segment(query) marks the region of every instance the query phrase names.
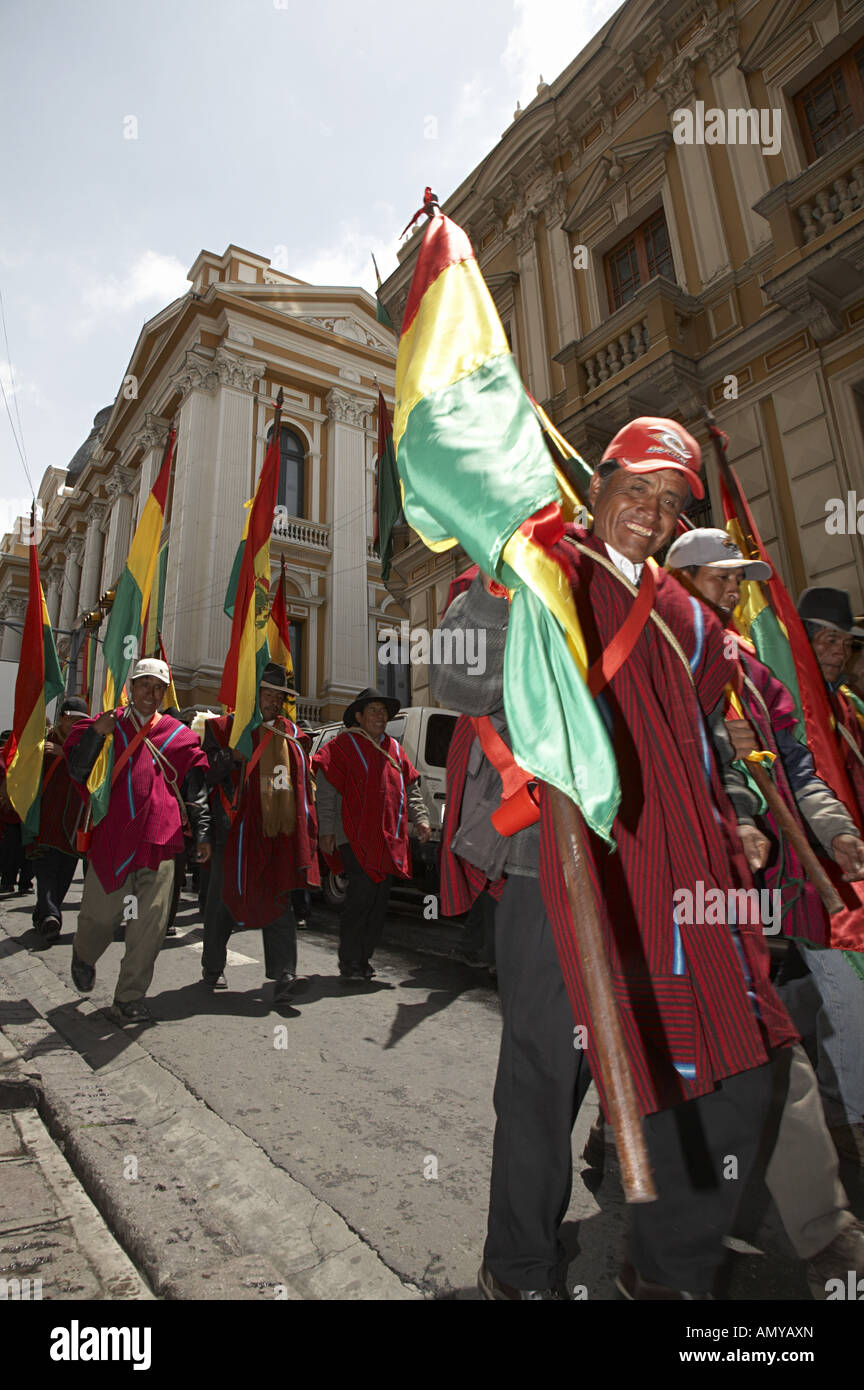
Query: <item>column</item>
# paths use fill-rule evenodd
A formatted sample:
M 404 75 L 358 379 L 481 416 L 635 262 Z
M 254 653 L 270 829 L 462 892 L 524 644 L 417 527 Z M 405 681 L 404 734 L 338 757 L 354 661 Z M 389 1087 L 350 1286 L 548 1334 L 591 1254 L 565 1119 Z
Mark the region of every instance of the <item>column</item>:
M 106 490 L 108 494 L 109 520 L 102 565 L 100 592 L 104 592 L 116 584 L 124 568 L 131 542 L 131 525 L 133 505 L 132 486 L 136 475 L 131 469 L 115 467 L 106 482 Z
M 372 410 L 372 405 L 341 389 L 333 388 L 325 398 L 329 419 L 328 433 L 329 485 L 328 511 L 331 518 L 331 550 L 323 700 L 346 701 L 370 683 L 368 631 L 367 557 L 366 552 L 364 428 Z
M 0 660 L 18 662 L 20 655 L 24 623 L 27 607 L 27 597 L 8 593 L 2 601 L 2 616 L 4 623 L 2 630 L 2 646 L 0 646 Z M 13 711 L 10 707 L 8 711 L 8 725 L 11 726 Z M 10 621 L 18 624 L 17 628 L 7 626 Z
M 555 350 L 559 351 L 568 344 L 580 338 L 582 334 L 569 236 L 563 226 L 566 210 L 564 182 L 563 178 L 556 184 L 544 210 L 550 260 L 557 329 Z
M 104 538 L 101 526 L 108 510 L 104 503 L 90 502 L 87 508 L 87 515 L 83 562 L 81 573 L 79 608 L 82 613 L 94 608 L 100 596 L 99 585 L 101 575 Z
M 64 575 L 64 568 L 59 565 L 53 565 L 48 569 L 45 584 L 45 597 L 52 628 L 59 626 L 59 615 L 61 606 Z
M 548 357 L 543 312 L 543 301 L 536 245 L 536 214 L 529 212 L 517 226 L 516 237 L 526 352 L 526 372 L 529 389 L 539 403 L 547 401 L 551 393 Z
M 79 611 L 78 594 L 79 596 L 81 558 L 84 546 L 84 538 L 75 533 L 65 541 L 66 562 L 61 597 L 60 615 L 58 625 L 60 629 L 71 630 Z
M 700 289 L 730 270 L 730 258 L 724 235 L 723 222 L 715 189 L 708 152 L 704 144 L 675 144 L 677 164 L 680 171 L 701 284 L 688 287 L 691 293 L 699 293 Z M 658 78 L 654 88 L 662 95 L 670 115 L 675 111 L 691 107 L 696 99 L 691 65 L 683 59 L 680 67 Z
M 768 191 L 770 186 L 761 149 L 755 144 L 726 143 L 726 148 L 748 249 L 751 255 L 772 238 L 771 224 L 753 210 L 753 204 Z M 717 106 L 725 111 L 751 108 L 751 103 L 745 78 L 739 67 L 738 28 L 733 9 L 722 12 L 727 18 L 722 28 L 708 35 L 701 49 L 712 77 Z

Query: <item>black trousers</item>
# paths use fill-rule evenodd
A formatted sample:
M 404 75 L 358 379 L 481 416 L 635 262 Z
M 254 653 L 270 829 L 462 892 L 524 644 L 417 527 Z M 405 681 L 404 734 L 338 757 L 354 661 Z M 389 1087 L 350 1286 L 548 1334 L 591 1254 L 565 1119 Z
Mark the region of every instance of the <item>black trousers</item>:
M 25 855 L 22 839 L 22 829 L 20 821 L 6 825 L 0 841 L 0 888 L 9 891 L 15 890 L 16 881 L 21 891 L 29 891 L 32 885 L 33 875 L 32 865 Z
M 33 916 L 34 926 L 38 929 L 47 918 L 53 917 L 62 925 L 62 905 L 73 878 L 78 861 L 77 856 L 68 854 L 56 848 L 49 847 L 41 850 L 30 862 L 34 870 L 37 888 L 37 901 Z
M 224 846 L 213 846 L 211 854 L 208 895 L 204 921 L 204 937 L 201 969 L 218 973 L 225 970 L 229 937 L 236 926 L 222 898 Z M 285 970 L 296 975 L 297 963 L 297 945 L 296 924 L 290 902 L 279 917 L 262 929 L 266 979 L 277 980 Z
M 349 844 L 339 845 L 339 851 L 348 880 L 345 902 L 340 921 L 339 966 L 344 969 L 368 964 L 381 938 L 393 878 L 389 876 L 380 883 L 375 883 L 365 874 Z
M 511 875 L 496 913 L 496 946 L 503 1029 L 494 1100 L 497 1119 L 494 1139 L 486 1259 L 493 1273 L 504 1282 L 521 1289 L 548 1287 L 563 1274 L 564 1252 L 558 1233 L 569 1204 L 572 1184 L 571 1130 L 591 1079 L 588 1056 L 574 1044 L 574 1021 L 537 879 Z M 722 1239 L 729 1231 L 755 1159 L 770 1100 L 772 1067 L 770 1063 L 724 1081 L 714 1093 L 645 1119 L 645 1133 L 658 1191 L 657 1203 L 629 1206 L 628 1257 L 645 1279 L 695 1293 L 709 1292 L 724 1255 Z

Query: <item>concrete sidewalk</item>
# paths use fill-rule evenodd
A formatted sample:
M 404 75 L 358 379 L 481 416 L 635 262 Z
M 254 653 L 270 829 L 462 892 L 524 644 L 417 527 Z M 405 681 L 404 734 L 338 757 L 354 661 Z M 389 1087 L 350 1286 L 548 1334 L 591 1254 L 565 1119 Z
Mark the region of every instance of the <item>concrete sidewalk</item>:
M 0 1208 L 0 1276 L 23 1279 L 44 1272 L 42 1298 L 145 1298 L 153 1296 L 96 1212 L 89 1195 L 157 1297 L 171 1299 L 408 1300 L 423 1296 L 391 1270 L 339 1214 L 273 1162 L 253 1140 L 215 1113 L 123 1030 L 104 1017 L 98 996 L 84 999 L 64 984 L 16 932 L 6 931 L 0 907 L 0 1125 L 4 1206 Z M 105 1239 L 101 1244 L 83 1222 L 84 1203 Z M 68 1164 L 50 1136 L 62 1145 Z

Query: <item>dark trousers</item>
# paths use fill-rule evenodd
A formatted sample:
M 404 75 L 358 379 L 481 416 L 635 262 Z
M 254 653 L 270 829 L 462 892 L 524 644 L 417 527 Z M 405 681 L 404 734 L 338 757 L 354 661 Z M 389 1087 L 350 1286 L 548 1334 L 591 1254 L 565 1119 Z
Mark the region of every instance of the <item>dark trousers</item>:
M 574 1021 L 537 880 L 511 875 L 496 913 L 496 942 L 503 1029 L 494 1098 L 496 1117 L 486 1258 L 493 1273 L 504 1282 L 521 1289 L 549 1287 L 562 1274 L 563 1250 L 557 1234 L 569 1204 L 572 1180 L 571 1129 L 591 1079 L 587 1057 L 574 1046 Z M 710 1094 L 645 1119 L 645 1134 L 658 1191 L 657 1203 L 629 1206 L 628 1257 L 645 1279 L 695 1293 L 709 1292 L 724 1255 L 722 1239 L 729 1231 L 755 1159 L 770 1100 L 773 1063 L 725 1080 Z
M 167 928 L 171 928 L 175 922 L 179 906 L 182 889 L 185 884 L 187 865 L 187 851 L 184 847 L 183 851 L 174 856 L 174 880 L 172 900 L 168 919 Z
M 35 874 L 37 889 L 37 904 L 32 918 L 37 930 L 48 917 L 56 918 L 59 926 L 62 922 L 62 905 L 75 873 L 77 856 L 68 854 L 56 848 L 49 847 L 42 850 L 31 862 Z
M 348 881 L 345 901 L 340 921 L 339 966 L 345 969 L 368 964 L 382 934 L 392 881 L 390 875 L 380 883 L 374 883 L 365 873 L 348 843 L 339 846 L 339 851 Z
M 22 839 L 22 827 L 20 821 L 6 825 L 0 844 L 0 887 L 8 891 L 14 890 L 17 881 L 19 890 L 29 891 L 32 885 L 33 875 L 32 865 L 25 855 Z
M 214 846 L 211 855 L 208 894 L 204 923 L 204 938 L 202 956 L 202 970 L 223 973 L 226 964 L 228 941 L 236 925 L 222 899 L 224 846 Z M 276 980 L 286 971 L 296 974 L 297 962 L 297 946 L 296 923 L 289 903 L 281 915 L 262 929 L 266 978 Z

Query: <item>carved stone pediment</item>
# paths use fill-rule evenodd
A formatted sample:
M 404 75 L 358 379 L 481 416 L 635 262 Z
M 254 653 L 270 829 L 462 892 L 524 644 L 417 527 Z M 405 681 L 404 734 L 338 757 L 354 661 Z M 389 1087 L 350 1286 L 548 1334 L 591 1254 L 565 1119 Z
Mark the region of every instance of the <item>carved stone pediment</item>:
M 637 171 L 641 174 L 652 158 L 659 156 L 672 144 L 672 135 L 667 131 L 632 141 L 627 141 L 611 146 L 597 162 L 589 178 L 574 203 L 564 222 L 565 230 L 571 231 L 576 227 L 588 211 L 598 203 L 606 201 L 618 186 L 627 183 Z
M 301 314 L 296 316 L 300 321 L 338 336 L 380 350 L 392 350 L 392 342 L 388 342 L 381 336 L 373 333 L 353 316 L 346 314 L 325 317 Z

